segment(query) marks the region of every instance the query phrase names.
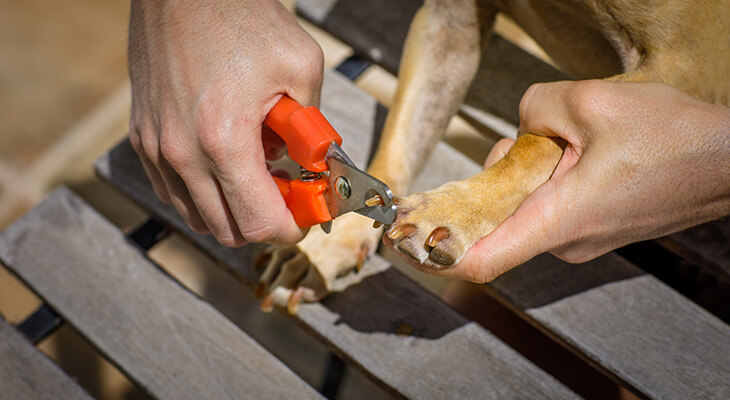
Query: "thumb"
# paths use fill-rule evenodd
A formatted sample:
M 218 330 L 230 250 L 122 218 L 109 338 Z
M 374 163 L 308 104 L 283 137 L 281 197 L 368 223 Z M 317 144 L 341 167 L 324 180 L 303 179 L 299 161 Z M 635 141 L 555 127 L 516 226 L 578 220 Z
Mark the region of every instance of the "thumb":
M 556 236 L 556 232 L 561 232 L 559 225 L 563 219 L 560 214 L 562 210 L 557 207 L 558 199 L 555 181 L 550 180 L 534 191 L 518 208 L 513 215 L 509 217 L 491 233 L 481 239 L 466 253 L 464 257 L 453 269 L 460 270 L 462 275 L 474 281 L 481 282 L 491 281 L 500 275 L 542 253 L 550 250 L 556 242 L 561 242 L 562 238 Z
M 518 132 L 518 136 L 527 133 L 538 135 L 560 137 L 568 142 L 571 147 L 575 147 L 580 155 L 586 141 L 585 133 L 575 122 L 575 103 L 580 103 L 585 96 L 580 94 L 587 91 L 584 87 L 600 84 L 593 81 L 565 81 L 557 82 L 534 84 L 526 91 L 521 100 L 519 107 L 520 126 Z

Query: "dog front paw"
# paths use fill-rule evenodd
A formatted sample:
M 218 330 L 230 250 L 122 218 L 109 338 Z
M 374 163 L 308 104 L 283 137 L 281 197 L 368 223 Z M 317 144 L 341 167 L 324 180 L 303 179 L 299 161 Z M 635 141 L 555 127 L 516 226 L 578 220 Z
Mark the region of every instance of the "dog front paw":
M 480 204 L 470 193 L 467 181 L 450 183 L 435 190 L 422 193 L 416 193 L 400 200 L 398 206 L 398 218 L 386 233 L 386 241 L 395 251 L 414 263 L 436 269 L 446 268 L 459 262 L 468 249 L 480 238 L 490 232 L 507 216 L 491 215 L 483 209 L 488 205 Z
M 265 267 L 255 291 L 256 296 L 263 299 L 261 305 L 262 310 L 269 311 L 275 306 L 285 308 L 291 314 L 295 314 L 301 301 L 310 302 L 318 301 L 332 291 L 335 279 L 354 270 L 359 270 L 365 260 L 376 250 L 382 229 L 374 229 L 372 221 L 358 214 L 352 213 L 341 216 L 333 221 L 332 234 L 326 234 L 318 227 L 313 227 L 305 238 L 296 245 L 284 246 L 273 246 L 264 254 L 257 264 Z

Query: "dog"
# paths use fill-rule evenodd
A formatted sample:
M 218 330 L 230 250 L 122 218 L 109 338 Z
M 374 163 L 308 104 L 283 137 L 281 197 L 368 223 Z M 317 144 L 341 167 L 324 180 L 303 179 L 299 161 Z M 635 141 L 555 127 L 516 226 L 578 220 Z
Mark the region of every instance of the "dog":
M 413 19 L 405 44 L 394 105 L 387 118 L 380 145 L 367 172 L 388 184 L 395 194 L 408 193 L 409 187 L 463 100 L 477 71 L 482 43 L 489 38 L 497 13 L 504 13 L 517 23 L 542 47 L 561 70 L 576 79 L 601 78 L 617 81 L 654 81 L 668 83 L 701 100 L 722 104 L 730 102 L 730 57 L 726 57 L 730 27 L 730 2 L 700 0 L 426 0 Z M 452 182 L 434 190 L 405 197 L 398 204 L 399 219 L 387 233 L 401 255 L 428 268 L 442 269 L 457 263 L 471 246 L 509 217 L 532 191 L 548 180 L 562 156 L 565 143 L 558 139 L 526 134 L 518 139 L 504 160 L 464 181 Z M 351 212 L 334 221 L 334 235 L 326 236 L 320 229 L 313 229 L 298 245 L 278 247 L 266 255 L 267 263 L 256 291 L 263 298 L 262 308 L 268 310 L 277 304 L 294 314 L 300 301 L 317 301 L 331 291 L 334 279 L 360 265 L 375 250 L 384 230 L 372 228 L 372 221 Z

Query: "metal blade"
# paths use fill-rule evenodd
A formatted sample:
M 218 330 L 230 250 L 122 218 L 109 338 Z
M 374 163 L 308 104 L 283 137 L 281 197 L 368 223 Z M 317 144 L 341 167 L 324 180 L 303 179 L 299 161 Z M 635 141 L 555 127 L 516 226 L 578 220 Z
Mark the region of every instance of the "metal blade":
M 332 143 L 328 151 L 327 162 L 329 170 L 329 182 L 328 189 L 325 193 L 325 198 L 330 214 L 334 217 L 353 211 L 387 225 L 392 224 L 396 218 L 396 208 L 393 202 L 393 196 L 391 190 L 386 184 L 361 170 L 355 165 L 336 143 Z M 365 201 L 376 195 L 380 195 L 384 204 L 369 207 L 365 206 Z

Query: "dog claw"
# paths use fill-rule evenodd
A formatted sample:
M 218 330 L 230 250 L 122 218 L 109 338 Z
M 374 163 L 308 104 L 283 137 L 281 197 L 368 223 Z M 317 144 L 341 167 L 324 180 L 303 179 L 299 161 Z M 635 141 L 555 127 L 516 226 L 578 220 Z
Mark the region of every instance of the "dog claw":
M 305 292 L 304 288 L 298 287 L 291 295 L 287 301 L 286 307 L 287 311 L 291 316 L 297 313 L 299 305 L 302 299 Z
M 271 258 L 271 253 L 269 252 L 262 252 L 256 259 L 254 263 L 254 266 L 256 270 L 260 269 L 267 264 L 267 263 Z
M 426 245 L 431 248 L 433 248 L 442 240 L 450 236 L 450 232 L 448 228 L 442 227 L 434 229 L 428 237 L 426 241 Z
M 380 222 L 376 220 L 374 221 L 373 222 L 373 228 L 377 229 L 378 228 L 382 226 L 383 224 Z
M 273 309 L 273 294 L 269 294 L 262 300 L 261 305 L 261 310 L 265 312 L 271 312 Z
M 388 237 L 394 241 L 399 239 L 404 236 L 410 235 L 412 233 L 416 230 L 416 225 L 408 223 L 406 224 L 397 226 L 388 232 Z
M 380 195 L 376 195 L 366 200 L 365 201 L 365 206 L 370 207 L 378 205 L 384 205 L 384 201 Z
M 267 284 L 263 282 L 259 282 L 256 286 L 254 293 L 254 295 L 256 299 L 261 299 L 266 293 L 268 289 L 268 285 Z
M 362 246 L 361 246 L 359 251 L 357 255 L 356 271 L 358 272 L 362 269 L 364 262 L 367 258 L 367 257 L 370 252 L 368 247 L 364 245 Z

